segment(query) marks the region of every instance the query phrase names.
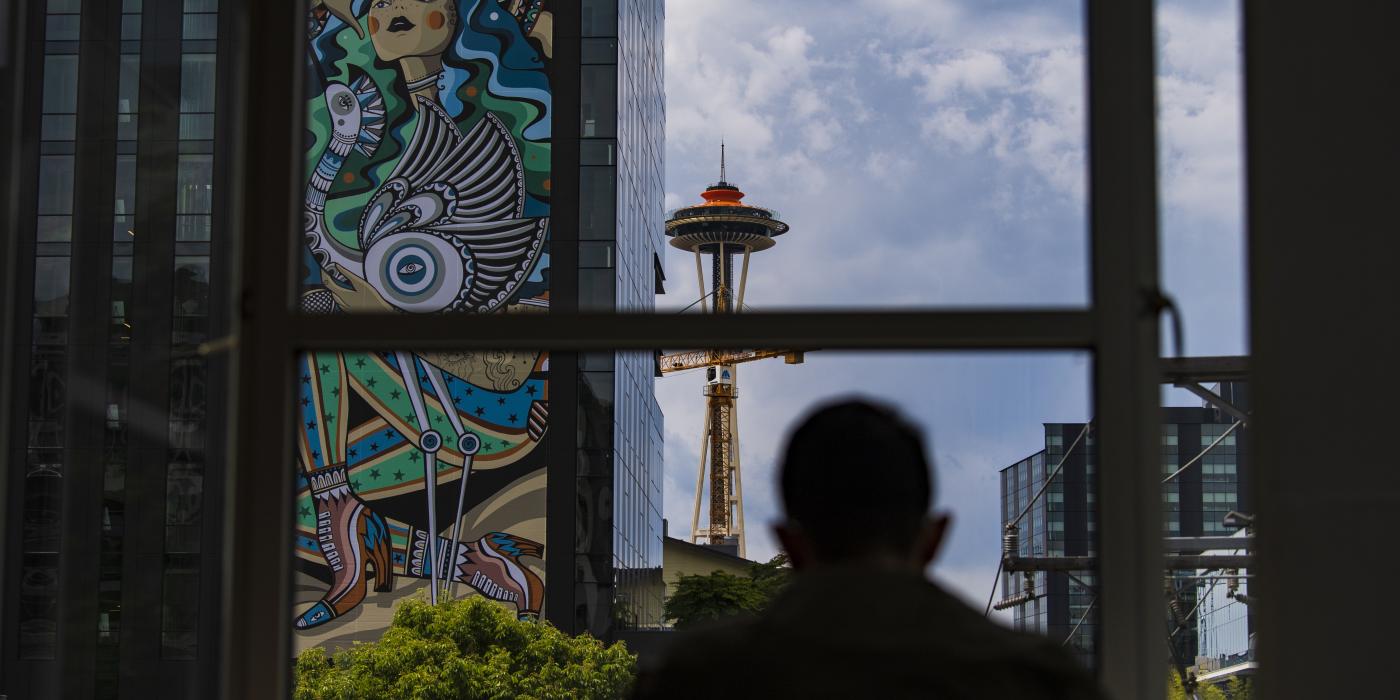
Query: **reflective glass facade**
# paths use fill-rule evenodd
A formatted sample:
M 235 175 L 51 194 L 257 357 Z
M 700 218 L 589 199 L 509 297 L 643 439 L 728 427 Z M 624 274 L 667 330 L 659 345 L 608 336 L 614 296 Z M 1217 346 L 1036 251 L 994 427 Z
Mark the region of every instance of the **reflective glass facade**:
M 579 307 L 586 311 L 651 312 L 662 289 L 660 271 L 664 247 L 663 202 L 664 100 L 662 63 L 664 4 L 661 0 L 585 0 L 582 9 L 579 134 L 580 138 Z M 610 460 L 613 480 L 612 565 L 615 582 L 613 620 L 621 626 L 646 625 L 659 618 L 662 517 L 663 416 L 654 395 L 655 359 L 651 353 L 629 352 L 582 358 L 581 424 L 611 424 L 605 452 L 592 445 L 581 445 L 581 461 Z M 588 400 L 610 390 L 611 401 Z
M 218 119 L 229 85 L 221 81 L 219 28 L 229 0 L 50 0 L 32 4 L 24 26 L 26 60 L 34 69 L 21 106 L 24 149 L 13 155 L 32 176 L 20 185 L 15 231 L 19 256 L 18 301 L 31 317 L 10 340 L 16 363 L 13 381 L 26 409 L 13 415 L 8 490 L 18 526 L 7 529 L 5 620 L 3 691 L 14 697 L 117 697 L 209 695 L 213 676 L 203 670 L 218 659 L 215 645 L 224 442 L 222 410 L 224 359 L 200 349 L 228 333 L 227 248 L 221 185 L 227 145 Z

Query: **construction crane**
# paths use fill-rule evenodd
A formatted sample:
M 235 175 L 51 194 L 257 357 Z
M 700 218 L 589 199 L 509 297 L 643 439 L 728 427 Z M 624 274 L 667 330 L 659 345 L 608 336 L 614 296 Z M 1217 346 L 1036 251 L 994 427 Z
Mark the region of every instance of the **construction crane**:
M 737 410 L 738 385 L 737 364 L 781 357 L 790 365 L 804 362 L 805 350 L 700 350 L 664 355 L 659 359 L 662 375 L 705 367 L 707 381 L 703 392 L 706 403 L 691 529 L 691 542 L 731 549 L 741 557 L 746 556 Z M 665 224 L 672 246 L 695 254 L 701 309 L 705 313 L 737 313 L 743 306 L 751 253 L 773 248 L 776 237 L 789 231 L 788 225 L 778 220 L 776 211 L 743 203 L 744 192 L 726 181 L 724 148 L 722 144 L 720 181 L 702 192 L 703 203 L 675 210 Z M 700 527 L 701 502 L 707 475 L 709 482 L 709 507 L 707 527 Z M 742 266 L 735 299 L 734 258 L 742 253 Z M 706 293 L 704 256 L 710 256 L 710 292 Z

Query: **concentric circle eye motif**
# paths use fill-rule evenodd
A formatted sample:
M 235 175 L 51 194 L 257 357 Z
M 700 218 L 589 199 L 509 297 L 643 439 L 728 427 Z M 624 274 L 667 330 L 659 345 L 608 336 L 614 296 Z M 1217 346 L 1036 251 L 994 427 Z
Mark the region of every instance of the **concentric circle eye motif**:
M 434 430 L 427 430 L 421 436 L 420 441 L 420 445 L 423 450 L 429 452 L 436 452 L 441 448 L 442 442 L 441 435 Z
M 390 235 L 374 243 L 366 253 L 365 262 L 366 280 L 392 305 L 408 312 L 427 313 L 441 311 L 449 307 L 460 292 L 466 275 L 465 262 L 458 250 L 443 238 L 423 232 L 409 231 Z
M 474 455 L 479 451 L 481 446 L 480 439 L 474 434 L 468 433 L 461 436 L 458 443 L 459 451 L 464 455 Z

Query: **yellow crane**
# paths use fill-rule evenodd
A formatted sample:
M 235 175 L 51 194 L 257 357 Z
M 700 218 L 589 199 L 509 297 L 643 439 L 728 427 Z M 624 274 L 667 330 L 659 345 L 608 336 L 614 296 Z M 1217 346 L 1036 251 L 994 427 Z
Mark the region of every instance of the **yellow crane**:
M 691 525 L 691 543 L 703 540 L 716 545 L 736 544 L 739 556 L 746 556 L 737 408 L 737 364 L 782 357 L 786 364 L 801 364 L 805 359 L 805 350 L 699 350 L 661 355 L 660 368 L 663 375 L 703 368 L 707 369 L 707 381 L 704 391 L 707 403 L 700 447 L 700 460 L 695 489 L 695 500 Z M 708 527 L 698 527 L 706 474 L 710 481 Z

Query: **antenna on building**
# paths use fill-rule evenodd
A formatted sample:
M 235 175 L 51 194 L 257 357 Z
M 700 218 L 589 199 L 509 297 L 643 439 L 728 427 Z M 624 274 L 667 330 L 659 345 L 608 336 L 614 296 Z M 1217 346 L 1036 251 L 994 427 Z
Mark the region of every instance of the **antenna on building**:
M 726 160 L 725 143 L 722 137 L 721 146 L 721 171 L 719 184 L 727 184 L 726 175 Z

